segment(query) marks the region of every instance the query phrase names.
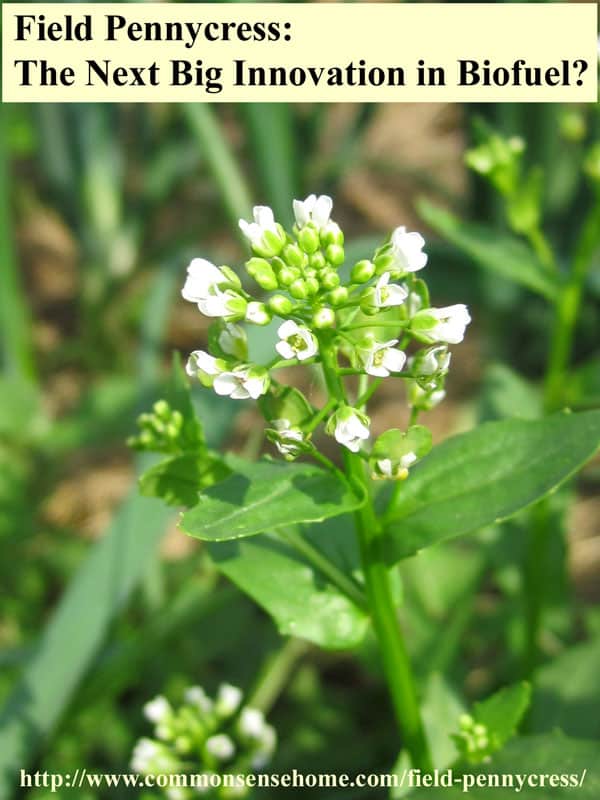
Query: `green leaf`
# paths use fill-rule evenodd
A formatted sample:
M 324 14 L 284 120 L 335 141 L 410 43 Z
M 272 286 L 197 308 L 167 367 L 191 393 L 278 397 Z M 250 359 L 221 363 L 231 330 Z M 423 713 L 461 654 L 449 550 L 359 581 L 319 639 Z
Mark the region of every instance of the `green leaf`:
M 183 515 L 179 525 L 185 532 L 195 537 L 211 541 L 235 539 L 298 523 L 316 522 L 356 509 L 362 502 L 342 479 L 311 465 L 303 464 L 287 464 L 265 461 L 254 463 L 245 462 L 240 459 L 230 459 L 235 473 L 221 483 L 208 489 L 195 507 Z
M 600 749 L 597 742 L 571 739 L 559 733 L 546 735 L 516 737 L 488 763 L 475 767 L 470 765 L 464 779 L 470 788 L 466 794 L 458 770 L 452 771 L 455 784 L 451 787 L 440 786 L 426 790 L 427 800 L 464 800 L 465 796 L 471 800 L 516 800 L 552 800 L 572 798 L 579 800 L 596 800 L 600 795 Z M 552 786 L 549 776 L 562 776 L 567 786 Z M 489 775 L 489 785 L 480 787 L 475 784 L 478 775 Z M 538 783 L 532 787 L 527 780 L 531 774 L 538 782 L 542 775 L 546 776 L 544 786 Z M 423 788 L 414 790 L 409 796 L 416 799 L 423 798 Z M 519 792 L 518 775 L 522 782 Z
M 422 199 L 418 204 L 419 212 L 425 221 L 454 245 L 472 258 L 475 263 L 484 269 L 525 287 L 553 301 L 560 288 L 560 281 L 556 276 L 548 272 L 531 249 L 520 240 L 511 236 L 500 234 L 495 230 L 471 223 L 465 223 L 446 210 L 437 207 Z
M 386 515 L 385 544 L 387 559 L 392 563 L 440 541 L 468 533 L 508 517 L 538 500 L 567 479 L 595 453 L 600 443 L 600 411 L 589 411 L 576 414 L 562 413 L 537 421 L 514 420 L 486 423 L 472 431 L 446 440 L 414 468 L 402 489 L 398 503 Z
M 600 737 L 600 696 L 598 692 L 598 676 L 600 672 L 600 636 L 594 640 L 571 648 L 543 667 L 536 671 L 531 712 L 529 718 L 529 726 L 532 731 L 539 732 L 559 728 L 569 735 L 590 738 Z
M 230 472 L 221 460 L 207 453 L 198 455 L 191 452 L 163 460 L 149 469 L 140 477 L 139 484 L 141 494 L 145 496 L 162 498 L 167 504 L 172 505 L 192 507 L 198 502 L 199 492 L 225 478 Z
M 368 619 L 365 611 L 308 558 L 291 543 L 275 535 L 267 534 L 250 539 L 209 544 L 209 551 L 217 567 L 266 611 L 274 620 L 281 634 L 304 638 L 326 649 L 347 649 L 359 644 L 367 629 Z M 335 538 L 338 548 L 353 547 L 353 537 L 350 528 L 339 529 L 340 536 L 328 526 L 319 526 L 321 538 L 325 541 Z M 353 579 L 346 571 L 342 558 L 333 567 L 349 582 Z M 321 557 L 327 558 L 321 551 L 317 550 Z M 318 549 L 315 541 L 312 546 Z
M 529 705 L 531 696 L 531 687 L 526 681 L 503 688 L 484 700 L 474 705 L 472 716 L 476 723 L 483 725 L 487 728 L 489 737 L 492 741 L 494 750 L 500 750 L 507 741 L 515 735 L 518 726 Z
M 489 421 L 509 418 L 536 419 L 543 415 L 543 407 L 541 393 L 537 388 L 516 372 L 505 365 L 497 363 L 489 366 L 485 373 L 479 404 L 481 421 Z

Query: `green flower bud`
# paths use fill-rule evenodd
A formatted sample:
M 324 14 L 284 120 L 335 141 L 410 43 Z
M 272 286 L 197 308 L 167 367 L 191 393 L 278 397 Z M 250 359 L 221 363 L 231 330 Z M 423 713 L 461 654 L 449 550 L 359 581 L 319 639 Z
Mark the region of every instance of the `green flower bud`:
M 340 277 L 338 273 L 332 270 L 326 272 L 321 276 L 320 281 L 322 287 L 327 290 L 332 290 L 339 286 L 340 282 Z
M 576 143 L 584 140 L 587 134 L 587 128 L 586 119 L 580 110 L 572 109 L 567 109 L 562 114 L 560 118 L 560 130 L 562 135 L 567 141 Z
M 331 244 L 326 247 L 325 255 L 327 259 L 332 265 L 337 266 L 341 265 L 344 261 L 345 255 L 343 247 L 339 245 L 335 244 Z
M 335 222 L 329 221 L 326 226 L 321 229 L 320 234 L 320 238 L 321 246 L 326 248 L 330 245 L 344 246 L 344 236 L 342 231 L 338 225 Z
M 318 249 L 320 245 L 320 238 L 317 230 L 312 224 L 308 224 L 298 231 L 297 237 L 299 245 L 306 254 L 314 254 Z
M 371 279 L 375 273 L 376 269 L 375 264 L 369 260 L 365 259 L 356 263 L 353 267 L 351 273 L 351 281 L 354 283 L 364 283 Z
M 170 418 L 171 414 L 171 410 L 169 405 L 166 400 L 162 399 L 155 402 L 153 406 L 153 411 L 156 416 L 162 420 L 166 421 Z
M 279 271 L 278 278 L 279 284 L 283 287 L 288 287 L 298 279 L 300 275 L 299 270 L 285 266 Z
M 312 277 L 307 277 L 305 281 L 306 289 L 309 297 L 315 296 L 319 292 L 320 288 L 320 283 L 316 278 Z
M 219 319 L 208 328 L 208 336 L 209 352 L 221 357 L 232 357 L 238 361 L 243 361 L 247 360 L 248 354 L 248 349 L 247 336 L 245 330 L 237 324 L 227 323 Z
M 272 312 L 280 316 L 287 316 L 292 310 L 293 304 L 289 298 L 284 295 L 276 294 L 271 297 L 268 301 L 268 305 Z
M 283 258 L 288 265 L 293 267 L 300 268 L 304 267 L 308 262 L 306 254 L 297 245 L 289 244 L 283 249 L 282 256 Z
M 302 300 L 307 298 L 308 294 L 308 289 L 306 283 L 303 279 L 299 278 L 295 280 L 289 287 L 290 294 L 296 299 Z
M 325 257 L 322 252 L 319 250 L 310 255 L 309 260 L 309 264 L 313 269 L 319 270 L 326 266 L 327 263 Z
M 255 257 L 249 260 L 246 264 L 246 269 L 248 273 L 256 282 L 260 286 L 267 291 L 271 291 L 277 288 L 279 284 L 275 273 L 269 262 L 264 259 Z
M 337 307 L 344 304 L 348 299 L 348 289 L 342 286 L 338 286 L 328 293 L 327 298 L 333 307 Z
M 315 311 L 312 318 L 313 326 L 318 329 L 323 329 L 333 327 L 335 323 L 335 313 L 331 308 L 323 306 Z
M 316 278 L 319 274 L 317 270 L 313 268 L 309 267 L 304 270 L 303 276 L 306 278 Z

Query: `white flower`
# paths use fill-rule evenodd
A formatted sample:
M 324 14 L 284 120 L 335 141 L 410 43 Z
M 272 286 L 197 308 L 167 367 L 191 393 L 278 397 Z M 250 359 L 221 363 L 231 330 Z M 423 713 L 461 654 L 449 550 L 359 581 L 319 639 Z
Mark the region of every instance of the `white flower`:
M 229 371 L 222 372 L 215 377 L 213 385 L 214 391 L 221 396 L 228 396 L 234 399 L 256 399 L 267 392 L 270 381 L 267 371 L 261 368 L 240 365 Z
M 169 773 L 174 773 L 180 770 L 181 766 L 179 762 L 167 747 L 153 740 L 146 738 L 141 738 L 135 745 L 130 763 L 132 771 L 142 774 Z
M 373 341 L 369 347 L 363 347 L 359 348 L 358 352 L 367 374 L 379 377 L 385 377 L 389 376 L 391 372 L 400 372 L 406 361 L 406 354 L 393 346 L 398 343 L 398 339 L 393 339 L 386 342 L 380 343 Z
M 429 388 L 420 387 L 417 381 L 409 381 L 407 385 L 408 399 L 409 407 L 416 408 L 420 410 L 427 411 L 431 410 L 438 405 L 444 400 L 446 393 L 443 388 L 436 388 L 438 384 L 434 381 Z
M 147 719 L 155 724 L 163 722 L 166 719 L 172 714 L 172 709 L 170 704 L 164 696 L 160 695 L 143 705 L 143 712 Z
M 240 714 L 239 723 L 239 729 L 241 734 L 246 737 L 253 739 L 259 739 L 262 737 L 266 724 L 263 711 L 249 707 L 245 707 Z
M 422 250 L 425 244 L 423 237 L 418 232 L 408 232 L 404 226 L 400 226 L 393 231 L 391 239 L 391 253 L 394 258 L 394 267 L 403 272 L 414 272 L 424 268 L 427 263 L 428 257 Z
M 413 374 L 421 377 L 425 376 L 442 375 L 447 373 L 449 368 L 451 357 L 446 345 L 438 345 L 423 351 L 419 351 L 411 360 L 410 366 Z
M 254 221 L 250 223 L 240 218 L 239 226 L 243 234 L 249 241 L 252 247 L 257 254 L 267 258 L 278 255 L 285 244 L 286 239 L 284 231 L 275 221 L 273 211 L 268 206 L 255 206 L 253 210 Z
M 300 229 L 309 222 L 313 222 L 318 228 L 324 228 L 329 222 L 333 204 L 332 198 L 324 194 L 318 197 L 314 194 L 310 194 L 304 201 L 293 200 L 293 209 L 297 225 Z
M 185 368 L 186 372 L 190 377 L 194 377 L 199 373 L 210 377 L 214 377 L 224 371 L 227 367 L 226 362 L 221 359 L 216 358 L 204 351 L 198 350 L 191 353 L 187 360 Z
M 370 434 L 369 428 L 370 420 L 365 414 L 349 406 L 344 406 L 334 413 L 327 423 L 326 432 L 334 435 L 337 442 L 353 452 L 358 452 L 362 441 L 368 439 Z
M 417 455 L 413 452 L 409 452 L 397 459 L 387 458 L 376 460 L 376 469 L 373 475 L 374 479 L 383 478 L 398 480 L 405 479 L 408 475 L 408 469 L 417 459 Z
M 287 320 L 279 327 L 278 332 L 280 340 L 275 346 L 278 353 L 285 359 L 291 359 L 296 358 L 301 361 L 308 359 L 316 355 L 318 351 L 318 345 L 317 340 L 313 333 L 307 328 L 299 325 L 292 320 Z
M 291 425 L 290 421 L 286 419 L 280 419 L 273 422 L 274 427 L 278 434 L 271 439 L 275 444 L 279 452 L 285 457 L 291 459 L 299 455 L 305 448 L 301 446 L 305 443 L 305 437 L 303 431 L 299 428 Z
M 277 738 L 275 730 L 272 726 L 265 724 L 260 737 L 259 745 L 253 754 L 251 764 L 253 769 L 258 770 L 263 769 L 270 760 L 276 747 Z
M 465 304 L 457 304 L 448 307 L 440 308 L 429 308 L 418 313 L 413 319 L 411 328 L 418 337 L 427 342 L 443 342 L 453 344 L 463 342 L 466 326 L 472 321 Z
M 216 758 L 223 761 L 230 759 L 235 754 L 235 746 L 230 737 L 225 734 L 218 734 L 208 738 L 205 744 L 207 752 Z
M 193 686 L 185 689 L 184 698 L 185 702 L 195 707 L 203 713 L 210 713 L 213 708 L 213 703 L 201 686 Z
M 243 694 L 242 689 L 227 683 L 223 683 L 219 687 L 216 699 L 215 709 L 220 716 L 230 716 L 236 712 L 242 700 Z
M 205 300 L 219 285 L 228 282 L 227 276 L 217 267 L 212 263 L 207 260 L 200 258 L 196 258 L 192 260 L 187 269 L 187 277 L 183 288 L 181 292 L 182 296 L 188 301 L 198 303 Z
M 245 317 L 246 321 L 259 325 L 266 325 L 271 321 L 272 317 L 264 303 L 256 301 L 252 301 L 248 303 Z
M 206 316 L 211 317 L 243 317 L 247 306 L 247 304 L 243 297 L 231 289 L 222 290 L 217 286 L 213 286 L 207 296 L 199 300 L 198 305 L 199 310 Z
M 379 308 L 391 307 L 400 305 L 404 302 L 408 295 L 407 291 L 404 287 L 394 284 L 389 284 L 390 276 L 390 272 L 386 272 L 381 275 L 376 284 L 374 297 L 376 306 Z
M 240 326 L 234 323 L 223 323 L 223 327 L 218 336 L 218 344 L 223 352 L 236 358 L 242 360 L 247 358 L 248 347 L 247 344 L 247 336 L 245 330 Z

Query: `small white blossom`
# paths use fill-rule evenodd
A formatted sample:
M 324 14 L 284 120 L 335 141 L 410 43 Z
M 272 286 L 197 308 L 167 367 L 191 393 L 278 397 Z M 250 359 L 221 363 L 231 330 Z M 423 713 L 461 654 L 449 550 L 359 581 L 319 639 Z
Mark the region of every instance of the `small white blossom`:
M 222 683 L 219 687 L 216 699 L 215 709 L 220 716 L 230 716 L 236 712 L 239 707 L 243 697 L 243 693 L 241 689 L 228 683 Z
M 247 336 L 245 330 L 240 326 L 234 323 L 225 323 L 218 336 L 218 342 L 219 346 L 223 352 L 238 359 L 243 359 L 247 357 L 248 346 L 247 345 Z
M 453 344 L 463 342 L 466 326 L 472 321 L 465 304 L 457 304 L 441 308 L 429 308 L 418 313 L 414 318 L 411 325 L 418 337 L 427 342 L 443 342 Z
M 263 735 L 266 724 L 264 715 L 261 710 L 249 707 L 245 707 L 240 714 L 239 725 L 240 733 L 244 736 L 253 739 L 260 739 Z
M 285 359 L 291 359 L 296 358 L 301 361 L 308 359 L 316 355 L 318 351 L 318 345 L 317 340 L 313 333 L 307 328 L 299 325 L 292 320 L 287 320 L 279 327 L 278 332 L 280 340 L 275 346 L 278 353 Z
M 256 301 L 252 301 L 248 303 L 245 317 L 246 321 L 259 325 L 265 325 L 269 323 L 272 317 L 264 303 Z
M 286 419 L 280 419 L 273 422 L 274 427 L 277 432 L 277 436 L 272 438 L 279 452 L 286 458 L 291 459 L 299 455 L 305 448 L 301 446 L 305 443 L 305 437 L 303 431 L 299 428 L 291 425 L 290 421 Z
M 370 420 L 365 414 L 349 406 L 344 406 L 334 413 L 328 422 L 326 428 L 327 433 L 333 434 L 337 442 L 353 452 L 358 452 L 363 441 L 369 438 L 370 433 L 369 428 Z
M 374 297 L 375 303 L 378 308 L 383 308 L 401 305 L 406 300 L 408 293 L 405 288 L 396 284 L 390 284 L 390 272 L 385 272 L 380 277 L 376 283 Z
M 198 373 L 213 378 L 228 368 L 226 362 L 221 359 L 216 358 L 204 351 L 198 350 L 191 353 L 186 363 L 185 369 L 187 374 L 191 377 L 195 377 Z
M 421 251 L 425 244 L 423 237 L 418 232 L 408 232 L 404 226 L 400 226 L 393 231 L 391 239 L 391 252 L 394 258 L 394 268 L 404 272 L 415 272 L 425 267 L 429 256 Z
M 203 713 L 210 713 L 213 709 L 213 701 L 208 696 L 203 688 L 199 686 L 193 686 L 185 689 L 184 698 L 185 702 L 195 707 Z
M 424 411 L 432 410 L 444 400 L 446 393 L 443 388 L 434 388 L 437 384 L 434 382 L 432 386 L 426 389 L 421 387 L 416 381 L 409 381 L 407 386 L 409 406 L 413 408 L 417 408 Z
M 221 284 L 227 283 L 228 279 L 224 273 L 212 263 L 205 259 L 199 258 L 195 258 L 190 263 L 187 269 L 187 277 L 181 293 L 184 299 L 198 304 L 203 301 Z
M 297 226 L 301 228 L 308 223 L 313 222 L 319 228 L 325 227 L 329 222 L 333 204 L 332 198 L 324 194 L 318 197 L 314 194 L 310 194 L 304 201 L 293 200 L 293 209 Z
M 256 399 L 267 392 L 270 380 L 268 374 L 264 369 L 240 365 L 229 371 L 222 372 L 214 378 L 213 389 L 219 396 L 228 396 L 234 399 Z
M 368 348 L 359 348 L 359 355 L 363 364 L 367 374 L 378 377 L 385 377 L 389 376 L 391 372 L 400 372 L 405 364 L 407 358 L 405 353 L 394 346 L 398 343 L 398 338 L 381 343 L 373 341 Z
M 153 740 L 146 738 L 141 738 L 135 745 L 130 763 L 132 771 L 142 774 L 171 773 L 177 772 L 181 766 L 179 762 L 167 747 Z
M 275 730 L 271 725 L 264 725 L 260 738 L 259 745 L 253 754 L 251 764 L 253 769 L 258 770 L 263 769 L 270 761 L 276 747 L 277 739 Z
M 226 318 L 231 316 L 236 317 L 243 316 L 247 306 L 246 301 L 238 293 L 231 289 L 221 290 L 218 286 L 214 286 L 206 297 L 201 299 L 198 303 L 198 308 L 205 316 Z
M 230 737 L 225 734 L 217 734 L 207 739 L 205 746 L 208 753 L 218 759 L 224 761 L 229 759 L 235 754 L 235 746 Z
M 447 374 L 451 359 L 451 353 L 448 352 L 446 345 L 438 345 L 427 350 L 418 352 L 411 360 L 410 366 L 415 376 L 430 376 Z
M 156 724 L 163 722 L 166 719 L 172 714 L 172 708 L 165 696 L 159 695 L 152 700 L 146 703 L 143 707 L 143 712 L 148 720 Z
M 279 254 L 286 241 L 285 234 L 281 228 L 275 221 L 273 211 L 268 206 L 255 206 L 253 210 L 254 221 L 250 223 L 240 218 L 239 226 L 243 234 L 249 241 L 253 249 L 261 256 L 268 258 Z

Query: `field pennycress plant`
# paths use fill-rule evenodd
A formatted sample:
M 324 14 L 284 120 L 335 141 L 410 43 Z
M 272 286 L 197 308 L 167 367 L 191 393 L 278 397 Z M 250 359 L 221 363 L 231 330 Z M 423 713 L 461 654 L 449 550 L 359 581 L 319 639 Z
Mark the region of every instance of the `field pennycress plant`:
M 264 457 L 257 462 L 209 451 L 180 368 L 175 367 L 172 394 L 140 418 L 141 431 L 131 445 L 165 456 L 141 477 L 141 491 L 187 508 L 179 524 L 184 532 L 204 540 L 217 567 L 270 614 L 281 633 L 303 638 L 328 649 L 355 647 L 372 625 L 400 734 L 400 744 L 414 766 L 426 771 L 436 768 L 423 724 L 417 685 L 398 618 L 398 593 L 392 589 L 396 563 L 424 548 L 495 523 L 538 501 L 575 472 L 595 451 L 600 440 L 600 412 L 562 413 L 537 421 L 512 420 L 486 424 L 432 448 L 431 432 L 418 419 L 444 400 L 453 347 L 462 341 L 472 317 L 465 305 L 432 306 L 423 270 L 430 269 L 423 236 L 399 226 L 369 258 L 345 267 L 344 234 L 333 218 L 330 197 L 313 195 L 293 203 L 295 226 L 286 232 L 268 207 L 255 207 L 253 221 L 239 221 L 252 253 L 244 265 L 250 284 L 231 269 L 196 257 L 189 266 L 181 295 L 212 320 L 206 350 L 196 350 L 187 358 L 186 373 L 209 390 L 235 401 L 255 401 L 265 421 L 265 434 L 281 458 Z M 528 687 L 523 683 L 490 698 L 492 712 L 455 721 L 462 756 L 473 763 L 488 757 L 512 735 L 527 705 Z M 376 438 L 371 433 L 370 404 L 384 380 L 403 384 L 405 403 L 398 401 L 397 424 Z M 290 367 L 304 367 L 318 377 L 327 392 L 319 407 L 295 385 L 284 382 Z M 265 362 L 253 358 L 247 326 L 260 326 L 271 336 L 272 357 Z M 338 456 L 323 453 L 324 435 L 337 443 Z

